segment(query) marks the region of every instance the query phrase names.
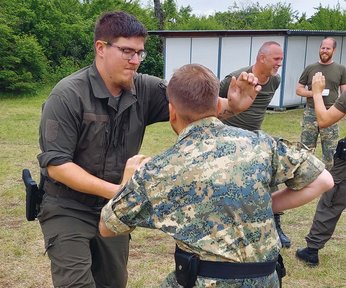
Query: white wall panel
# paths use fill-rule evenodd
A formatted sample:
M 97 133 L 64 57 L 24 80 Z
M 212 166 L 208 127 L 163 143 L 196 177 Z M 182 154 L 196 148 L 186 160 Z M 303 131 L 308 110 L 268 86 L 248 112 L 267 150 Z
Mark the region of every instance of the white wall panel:
M 202 38 L 192 38 L 191 55 L 191 63 L 196 63 L 201 64 L 205 66 L 211 70 L 217 76 L 218 69 L 218 65 L 219 43 L 219 38 L 215 37 L 211 38 L 204 37 Z
M 296 87 L 299 80 L 300 76 L 304 69 L 305 59 L 306 55 L 304 51 L 306 46 L 306 37 L 293 36 L 288 38 L 286 57 L 286 69 L 284 75 L 284 92 L 283 97 L 285 106 L 293 106 L 297 104 L 303 105 L 306 101 L 305 97 L 301 97 L 296 94 Z
M 221 52 L 220 75 L 221 81 L 227 75 L 232 72 L 243 67 L 251 65 L 250 61 L 251 43 L 251 36 L 246 36 L 242 37 L 222 37 Z
M 340 37 L 343 39 L 339 41 L 337 45 L 337 49 L 341 52 L 341 56 L 340 63 L 344 65 L 346 65 L 346 36 L 342 36 L 344 37 Z
M 164 76 L 167 81 L 171 78 L 175 70 L 186 64 L 190 63 L 191 55 L 191 38 L 166 38 L 165 57 L 165 74 Z

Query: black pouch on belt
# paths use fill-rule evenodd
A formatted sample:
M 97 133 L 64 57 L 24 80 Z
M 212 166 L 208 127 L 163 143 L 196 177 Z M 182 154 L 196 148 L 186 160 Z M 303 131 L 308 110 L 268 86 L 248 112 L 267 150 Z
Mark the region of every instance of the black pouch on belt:
M 339 140 L 336 148 L 335 156 L 340 159 L 345 161 L 346 159 L 346 138 L 342 138 L 344 139 Z
M 195 284 L 197 277 L 199 263 L 199 259 L 197 255 L 189 253 L 187 253 L 180 249 L 176 246 L 175 255 L 175 259 L 176 267 L 175 271 L 176 277 L 178 283 L 185 288 L 192 288 Z

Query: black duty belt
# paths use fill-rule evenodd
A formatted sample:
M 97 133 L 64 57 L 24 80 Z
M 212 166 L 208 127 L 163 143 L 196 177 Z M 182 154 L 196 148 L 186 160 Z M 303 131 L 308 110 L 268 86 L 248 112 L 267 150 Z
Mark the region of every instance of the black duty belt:
M 90 207 L 100 207 L 104 206 L 107 202 L 108 200 L 102 197 L 97 196 L 79 192 L 73 190 L 64 185 L 57 183 L 53 183 L 49 180 L 46 179 L 44 183 L 44 191 L 49 195 L 54 197 L 58 197 L 70 199 L 74 200 L 83 204 Z
M 217 262 L 211 261 L 199 260 L 198 264 L 197 275 L 208 278 L 233 279 L 237 279 L 254 278 L 267 276 L 273 273 L 276 269 L 277 259 L 276 260 L 265 262 L 247 262 L 243 263 L 225 262 Z M 194 255 L 182 250 L 176 245 L 176 252 L 181 253 L 188 255 Z

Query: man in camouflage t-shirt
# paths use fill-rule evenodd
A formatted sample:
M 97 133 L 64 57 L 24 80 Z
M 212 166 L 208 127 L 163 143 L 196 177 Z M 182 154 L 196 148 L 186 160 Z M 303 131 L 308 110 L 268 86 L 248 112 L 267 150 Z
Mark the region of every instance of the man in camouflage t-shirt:
M 279 287 L 279 281 L 275 268 L 280 248 L 280 241 L 276 233 L 273 212 L 296 207 L 306 203 L 333 186 L 331 176 L 324 168 L 324 164 L 304 148 L 280 139 L 275 139 L 262 132 L 252 132 L 225 125 L 215 117 L 220 106 L 218 99 L 218 80 L 212 72 L 201 65 L 189 64 L 177 70 L 168 84 L 167 93 L 170 104 L 170 123 L 175 132 L 179 135 L 176 144 L 166 151 L 150 160 L 138 170 L 120 191 L 103 209 L 101 214 L 100 229 L 101 235 L 106 236 L 122 233 L 129 233 L 137 226 L 160 230 L 174 238 L 179 251 L 199 258 L 197 278 L 190 287 Z M 181 287 L 182 283 L 177 280 L 181 268 L 178 264 L 176 271 L 169 275 L 161 286 L 166 287 Z M 138 166 L 143 157 L 139 155 L 130 159 L 125 170 L 125 181 L 131 166 Z M 288 187 L 271 195 L 270 187 L 284 182 Z M 226 267 L 232 264 L 244 265 L 239 275 Z M 203 267 L 211 266 L 219 268 L 203 272 Z M 254 267 L 262 275 L 256 277 L 250 267 Z

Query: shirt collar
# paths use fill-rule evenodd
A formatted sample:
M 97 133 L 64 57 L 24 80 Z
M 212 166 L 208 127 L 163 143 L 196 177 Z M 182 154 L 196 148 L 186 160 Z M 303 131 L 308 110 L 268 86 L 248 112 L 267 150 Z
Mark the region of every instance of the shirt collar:
M 112 95 L 108 90 L 98 70 L 97 69 L 95 61 L 94 61 L 92 65 L 90 66 L 90 70 L 89 74 L 91 86 L 94 94 L 96 98 L 107 98 L 112 97 Z M 136 88 L 132 86 L 131 90 L 126 90 L 122 92 L 122 96 L 126 94 L 129 94 L 134 96 L 137 95 Z M 138 74 L 136 73 L 135 72 L 134 80 L 136 79 Z
M 188 125 L 187 127 L 182 130 L 177 139 L 177 143 L 181 141 L 185 138 L 194 133 L 202 133 L 207 129 L 211 127 L 217 127 L 215 126 L 225 125 L 217 118 L 213 116 L 211 116 L 193 122 Z

